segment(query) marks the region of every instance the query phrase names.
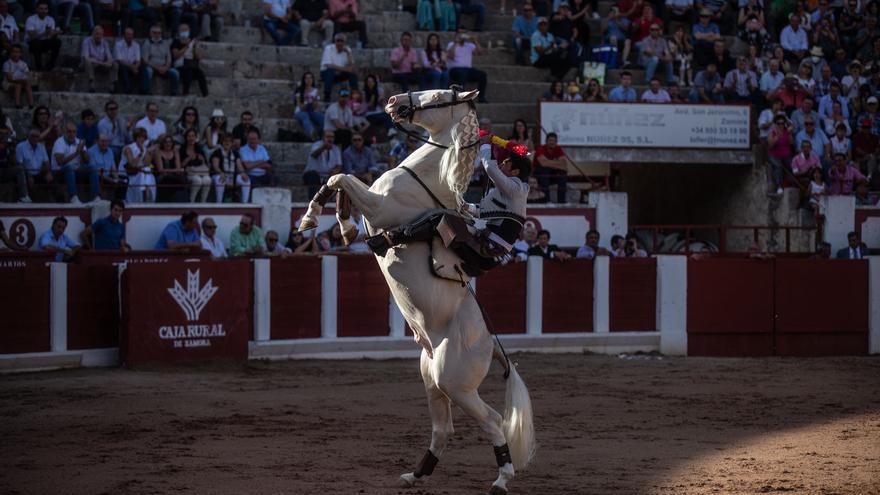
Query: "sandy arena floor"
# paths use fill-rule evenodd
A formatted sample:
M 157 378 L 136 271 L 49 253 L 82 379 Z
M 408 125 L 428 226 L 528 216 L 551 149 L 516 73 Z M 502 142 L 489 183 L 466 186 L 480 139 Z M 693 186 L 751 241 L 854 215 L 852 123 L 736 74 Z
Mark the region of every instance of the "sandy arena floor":
M 397 475 L 411 470 L 429 444 L 430 422 L 415 359 L 392 361 L 311 361 L 145 370 L 101 369 L 0 376 L 0 494 L 153 494 L 176 493 L 221 494 L 478 494 L 486 491 L 495 475 L 493 451 L 471 419 L 456 411 L 456 433 L 429 484 L 408 490 L 397 487 Z M 536 463 L 511 483 L 511 494 L 754 494 L 759 493 L 880 494 L 880 358 L 725 360 L 525 354 L 516 356 L 522 376 L 531 389 L 540 444 Z M 503 380 L 495 368 L 483 388 L 483 395 L 496 409 L 502 406 Z

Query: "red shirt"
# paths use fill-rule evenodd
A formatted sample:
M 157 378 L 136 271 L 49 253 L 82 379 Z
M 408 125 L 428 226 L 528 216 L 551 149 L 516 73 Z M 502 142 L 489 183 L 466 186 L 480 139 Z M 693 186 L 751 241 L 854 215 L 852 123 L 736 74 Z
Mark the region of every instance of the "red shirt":
M 534 154 L 533 165 L 535 167 L 540 167 L 538 160 L 539 156 L 544 156 L 549 159 L 554 160 L 565 156 L 565 153 L 561 147 L 557 145 L 553 150 L 549 150 L 546 145 L 540 145 L 537 149 Z
M 650 29 L 652 25 L 657 25 L 662 28 L 663 24 L 662 20 L 655 16 L 649 22 L 645 17 L 640 17 L 633 23 L 636 33 L 633 38 L 637 42 L 642 40 L 650 35 Z
M 852 135 L 853 154 L 853 158 L 859 160 L 868 155 L 876 153 L 880 144 L 880 137 L 870 133 L 859 130 Z

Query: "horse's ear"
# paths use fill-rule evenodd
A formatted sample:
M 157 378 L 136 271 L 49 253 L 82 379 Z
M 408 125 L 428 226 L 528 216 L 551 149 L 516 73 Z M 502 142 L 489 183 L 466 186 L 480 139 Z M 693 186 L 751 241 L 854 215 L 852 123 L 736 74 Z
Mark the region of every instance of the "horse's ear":
M 479 92 L 478 90 L 470 90 L 472 91 L 468 91 L 462 92 L 458 94 L 458 98 L 459 100 L 468 101 L 473 100 L 478 96 Z

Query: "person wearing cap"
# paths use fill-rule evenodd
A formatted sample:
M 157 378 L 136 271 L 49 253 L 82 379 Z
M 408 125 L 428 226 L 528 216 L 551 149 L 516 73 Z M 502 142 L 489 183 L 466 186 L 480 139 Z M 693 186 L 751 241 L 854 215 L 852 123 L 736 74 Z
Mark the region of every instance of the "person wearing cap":
M 340 33 L 334 36 L 334 43 L 324 47 L 320 66 L 322 82 L 324 86 L 323 90 L 324 101 L 329 103 L 333 85 L 337 83 L 347 81 L 351 89 L 358 87 L 358 80 L 352 52 L 350 48 L 346 46 L 346 36 Z
M 860 87 L 868 81 L 862 74 L 863 67 L 860 61 L 854 59 L 848 66 L 848 74 L 841 79 L 841 84 L 844 95 L 849 99 L 858 98 Z
M 221 137 L 228 133 L 227 126 L 227 120 L 222 109 L 216 108 L 212 112 L 210 120 L 203 130 L 201 141 L 205 149 L 205 156 L 210 157 L 221 145 Z
M 800 63 L 798 68 L 799 70 L 806 65 L 810 66 L 812 70 L 812 76 L 814 80 L 818 82 L 822 76 L 822 68 L 828 65 L 824 58 L 824 53 L 821 47 L 817 46 L 813 46 L 808 55 L 803 58 Z
M 338 100 L 329 106 L 325 112 L 324 121 L 324 130 L 328 130 L 335 133 L 335 142 L 343 149 L 347 147 L 351 141 L 352 133 L 364 129 L 366 125 L 359 127 L 356 125 L 350 101 L 350 90 L 343 88 L 338 91 Z
M 537 29 L 537 23 L 538 19 L 535 15 L 534 8 L 531 3 L 525 3 L 522 7 L 521 12 L 514 20 L 512 27 L 516 57 L 516 63 L 522 66 L 526 64 L 525 54 L 530 53 L 531 47 L 531 36 Z
M 866 101 L 866 109 L 858 116 L 858 120 L 861 122 L 867 121 L 871 123 L 871 133 L 875 135 L 880 135 L 880 113 L 878 113 L 878 98 L 875 96 L 870 96 Z
M 793 13 L 789 15 L 789 24 L 780 32 L 780 44 L 784 50 L 785 58 L 791 63 L 799 63 L 801 59 L 805 56 L 809 48 L 808 38 L 806 30 L 800 26 L 800 17 Z
M 557 43 L 557 39 L 548 31 L 549 23 L 547 18 L 542 17 L 538 19 L 538 29 L 532 34 L 531 43 L 531 51 L 530 60 L 533 66 L 537 68 L 549 68 L 553 78 L 558 80 L 563 78 L 570 68 L 567 55 L 563 49 Z
M 699 16 L 699 20 L 692 28 L 692 36 L 694 40 L 694 56 L 696 67 L 705 67 L 709 58 L 712 53 L 715 41 L 722 40 L 721 31 L 717 24 L 711 22 L 713 15 L 712 11 L 704 8 L 700 10 Z
M 871 133 L 871 123 L 868 119 L 858 122 L 859 126 L 852 136 L 852 157 L 855 162 L 865 174 L 871 175 L 873 182 L 880 182 L 880 171 L 877 170 L 878 164 L 878 153 L 880 153 L 880 136 Z

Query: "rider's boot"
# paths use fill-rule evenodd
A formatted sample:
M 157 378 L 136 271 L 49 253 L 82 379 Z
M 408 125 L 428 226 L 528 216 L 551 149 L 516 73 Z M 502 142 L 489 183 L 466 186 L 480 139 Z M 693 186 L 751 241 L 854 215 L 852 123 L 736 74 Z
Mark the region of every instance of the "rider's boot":
M 429 241 L 434 235 L 437 222 L 437 218 L 433 217 L 426 217 L 411 224 L 392 229 L 376 235 L 366 238 L 366 242 L 372 251 L 379 256 L 384 256 L 388 249 L 397 245 L 420 241 Z

